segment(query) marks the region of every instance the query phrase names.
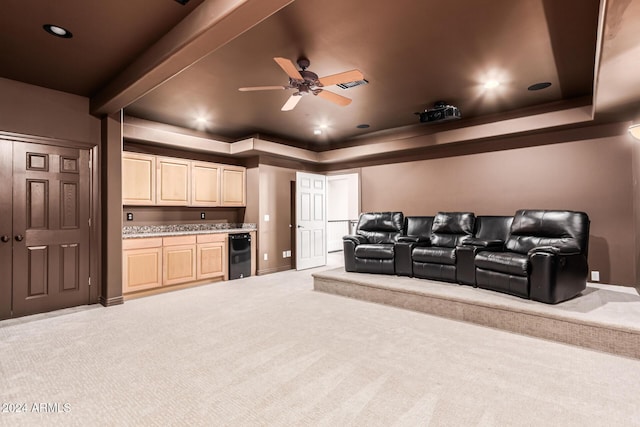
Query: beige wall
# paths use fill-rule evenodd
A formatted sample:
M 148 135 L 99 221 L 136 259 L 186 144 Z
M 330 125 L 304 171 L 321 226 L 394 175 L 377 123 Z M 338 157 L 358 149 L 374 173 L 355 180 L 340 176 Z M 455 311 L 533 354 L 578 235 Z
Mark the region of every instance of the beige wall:
M 633 145 L 630 137 L 626 135 L 597 139 L 438 159 L 366 167 L 362 167 L 362 211 L 401 210 L 407 215 L 432 215 L 439 211 L 472 211 L 479 215 L 510 215 L 520 208 L 563 209 L 586 211 L 591 220 L 589 264 L 592 270 L 600 270 L 601 282 L 633 286 L 636 282 L 636 262 L 634 205 L 633 201 L 632 158 Z
M 4 131 L 51 138 L 99 144 L 101 135 L 101 123 L 99 119 L 89 114 L 89 99 L 83 97 L 44 88 L 6 79 L 0 77 L 0 130 Z

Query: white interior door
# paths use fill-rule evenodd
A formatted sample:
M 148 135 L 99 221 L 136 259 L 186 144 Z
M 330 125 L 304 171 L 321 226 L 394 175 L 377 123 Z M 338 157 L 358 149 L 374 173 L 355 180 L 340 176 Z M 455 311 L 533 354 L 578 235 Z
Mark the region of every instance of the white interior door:
M 326 265 L 326 176 L 301 172 L 296 172 L 296 268 L 299 270 Z

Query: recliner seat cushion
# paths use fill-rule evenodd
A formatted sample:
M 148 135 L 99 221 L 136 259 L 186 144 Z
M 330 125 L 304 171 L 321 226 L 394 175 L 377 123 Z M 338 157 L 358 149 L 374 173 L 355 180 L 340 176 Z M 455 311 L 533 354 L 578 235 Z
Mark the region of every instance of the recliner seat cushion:
M 498 252 L 482 251 L 477 254 L 475 258 L 475 266 L 482 269 L 518 276 L 527 276 L 529 265 L 529 259 L 527 255 L 510 252 Z
M 358 258 L 383 259 L 394 259 L 394 244 L 361 244 L 355 247 L 355 256 Z
M 456 261 L 456 252 L 455 248 L 435 247 L 416 247 L 412 253 L 412 258 L 414 262 L 419 262 L 440 264 L 451 265 L 455 265 Z

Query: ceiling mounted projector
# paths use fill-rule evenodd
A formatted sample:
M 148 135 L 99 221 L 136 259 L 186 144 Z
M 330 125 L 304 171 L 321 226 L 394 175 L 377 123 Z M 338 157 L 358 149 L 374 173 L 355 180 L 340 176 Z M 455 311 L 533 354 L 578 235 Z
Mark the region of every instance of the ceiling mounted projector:
M 420 116 L 420 122 L 426 122 L 445 121 L 457 119 L 461 118 L 460 110 L 456 107 L 448 104 L 444 101 L 437 101 L 432 109 L 427 109 L 423 112 L 415 113 Z

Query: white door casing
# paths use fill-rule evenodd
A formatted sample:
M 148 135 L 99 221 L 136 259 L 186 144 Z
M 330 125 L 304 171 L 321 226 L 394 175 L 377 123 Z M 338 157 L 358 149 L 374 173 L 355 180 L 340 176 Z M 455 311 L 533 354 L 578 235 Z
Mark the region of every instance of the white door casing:
M 296 172 L 296 269 L 299 270 L 326 265 L 326 176 L 302 172 Z

